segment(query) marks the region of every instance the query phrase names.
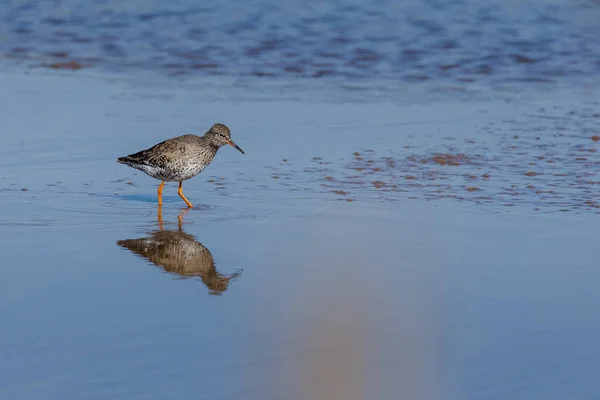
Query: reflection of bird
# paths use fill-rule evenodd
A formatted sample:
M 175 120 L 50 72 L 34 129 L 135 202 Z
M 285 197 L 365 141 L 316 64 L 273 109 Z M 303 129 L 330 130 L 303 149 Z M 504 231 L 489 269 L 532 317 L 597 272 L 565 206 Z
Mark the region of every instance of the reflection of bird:
M 200 277 L 212 294 L 219 294 L 227 290 L 230 280 L 240 275 L 239 271 L 229 275 L 220 274 L 216 269 L 213 258 L 209 250 L 200 243 L 191 235 L 185 233 L 181 228 L 181 218 L 180 218 L 179 230 L 163 230 L 161 224 L 161 229 L 152 233 L 150 237 L 135 239 L 119 240 L 117 244 L 146 259 L 167 272 L 175 274 L 185 278 L 192 277 Z M 159 223 L 162 221 L 159 209 Z
M 227 144 L 231 145 L 243 154 L 246 154 L 232 141 L 229 127 L 218 123 L 212 126 L 208 132 L 203 136 L 188 134 L 163 141 L 146 150 L 116 159 L 118 162 L 140 170 L 152 177 L 161 180 L 158 190 L 158 204 L 162 205 L 162 193 L 165 181 L 179 182 L 178 194 L 191 209 L 193 206 L 184 195 L 182 189 L 182 182 L 199 174 L 212 160 L 220 147 Z

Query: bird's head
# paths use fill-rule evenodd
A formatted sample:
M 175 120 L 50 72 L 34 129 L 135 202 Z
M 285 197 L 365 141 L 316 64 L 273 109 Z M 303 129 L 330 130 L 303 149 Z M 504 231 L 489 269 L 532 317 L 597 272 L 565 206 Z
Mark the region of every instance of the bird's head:
M 224 124 L 216 123 L 206 132 L 205 137 L 214 145 L 218 147 L 228 144 L 235 148 L 243 154 L 245 154 L 243 150 L 234 143 L 231 137 L 230 129 Z

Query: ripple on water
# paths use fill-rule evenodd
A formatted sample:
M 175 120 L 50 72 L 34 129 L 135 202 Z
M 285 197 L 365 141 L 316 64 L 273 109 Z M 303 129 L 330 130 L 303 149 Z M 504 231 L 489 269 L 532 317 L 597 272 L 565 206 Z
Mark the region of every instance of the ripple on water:
M 58 8 L 54 3 L 36 2 L 24 7 L 18 2 L 10 2 L 0 9 L 0 18 L 10 33 L 3 38 L 3 57 L 32 66 L 70 70 L 97 68 L 113 71 L 153 70 L 169 76 L 216 75 L 259 78 L 297 78 L 341 83 L 377 79 L 386 82 L 440 82 L 461 85 L 471 82 L 554 82 L 569 76 L 585 76 L 598 73 L 597 43 L 600 27 L 596 22 L 600 13 L 600 6 L 590 2 L 560 2 L 549 8 L 544 0 L 529 2 L 527 12 L 516 12 L 501 0 L 452 2 L 406 1 L 360 2 L 349 8 L 340 3 L 325 3 L 315 8 L 296 2 L 283 7 L 272 0 L 254 2 L 251 11 L 243 1 L 216 3 L 209 8 L 198 8 L 196 1 L 186 0 L 176 3 L 149 3 L 140 10 L 138 4 L 125 5 L 115 0 L 82 3 L 74 0 L 61 0 Z M 77 15 L 65 15 L 64 10 L 77 10 Z

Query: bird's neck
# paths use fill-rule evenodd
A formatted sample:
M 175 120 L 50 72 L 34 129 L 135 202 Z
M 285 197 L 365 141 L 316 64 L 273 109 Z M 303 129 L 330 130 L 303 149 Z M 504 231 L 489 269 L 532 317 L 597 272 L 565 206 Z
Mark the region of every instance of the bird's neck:
M 222 146 L 221 144 L 217 142 L 216 138 L 214 136 L 207 133 L 207 134 L 204 135 L 203 138 L 208 145 L 213 149 L 216 151 Z

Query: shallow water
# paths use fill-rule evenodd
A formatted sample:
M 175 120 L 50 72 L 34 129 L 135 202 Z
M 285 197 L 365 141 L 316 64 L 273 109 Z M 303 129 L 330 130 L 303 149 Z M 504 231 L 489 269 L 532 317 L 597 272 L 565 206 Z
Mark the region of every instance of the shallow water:
M 326 394 L 362 398 L 367 393 L 382 398 L 466 398 L 594 398 L 599 355 L 595 343 L 600 327 L 596 308 L 598 275 L 594 265 L 580 260 L 594 248 L 594 225 L 589 222 L 538 218 L 525 223 L 511 215 L 501 223 L 491 214 L 476 215 L 410 207 L 390 218 L 390 211 L 359 208 L 351 210 L 314 208 L 321 218 L 241 220 L 226 223 L 204 223 L 201 218 L 187 213 L 183 229 L 209 248 L 221 272 L 244 269 L 221 296 L 207 296 L 209 290 L 201 279 L 176 279 L 119 247 L 117 240 L 144 237 L 146 225 L 152 225 L 152 215 L 132 223 L 114 223 L 113 229 L 87 230 L 75 226 L 40 230 L 12 230 L 3 252 L 12 262 L 4 267 L 3 292 L 3 354 L 2 389 L 7 398 L 282 398 L 323 398 Z M 164 229 L 177 230 L 175 214 Z M 547 233 L 561 223 L 562 233 Z M 580 256 L 565 255 L 564 246 Z
M 4 58 L 33 68 L 46 67 L 58 69 L 91 69 L 136 75 L 149 71 L 164 76 L 194 77 L 199 76 L 225 76 L 237 79 L 239 86 L 253 80 L 288 82 L 298 79 L 304 84 L 311 81 L 338 86 L 350 90 L 383 92 L 397 89 L 398 83 L 463 88 L 474 84 L 503 85 L 509 82 L 553 83 L 594 78 L 600 71 L 598 37 L 600 33 L 600 5 L 594 0 L 538 0 L 529 2 L 490 0 L 484 2 L 475 0 L 449 1 L 440 0 L 311 2 L 262 0 L 250 2 L 233 1 L 202 5 L 190 0 L 167 3 L 159 1 L 122 1 L 110 0 L 81 2 L 70 0 L 47 2 L 11 0 L 4 3 L 0 10 L 0 53 Z
M 596 399 L 600 354 L 596 343 L 600 330 L 596 233 L 598 157 L 596 92 L 585 87 L 542 93 L 536 91 L 485 101 L 417 101 L 411 105 L 388 102 L 355 104 L 308 101 L 206 101 L 204 95 L 234 97 L 237 92 L 197 93 L 195 86 L 153 87 L 136 80 L 4 72 L 0 188 L 0 249 L 2 256 L 0 287 L 0 397 L 14 399 L 332 398 L 497 399 Z M 246 156 L 226 147 L 200 176 L 184 183 L 184 192 L 197 207 L 186 212 L 173 184 L 166 187 L 162 211 L 155 204 L 157 181 L 115 162 L 116 158 L 184 132 L 201 132 L 217 121 L 226 122 Z

